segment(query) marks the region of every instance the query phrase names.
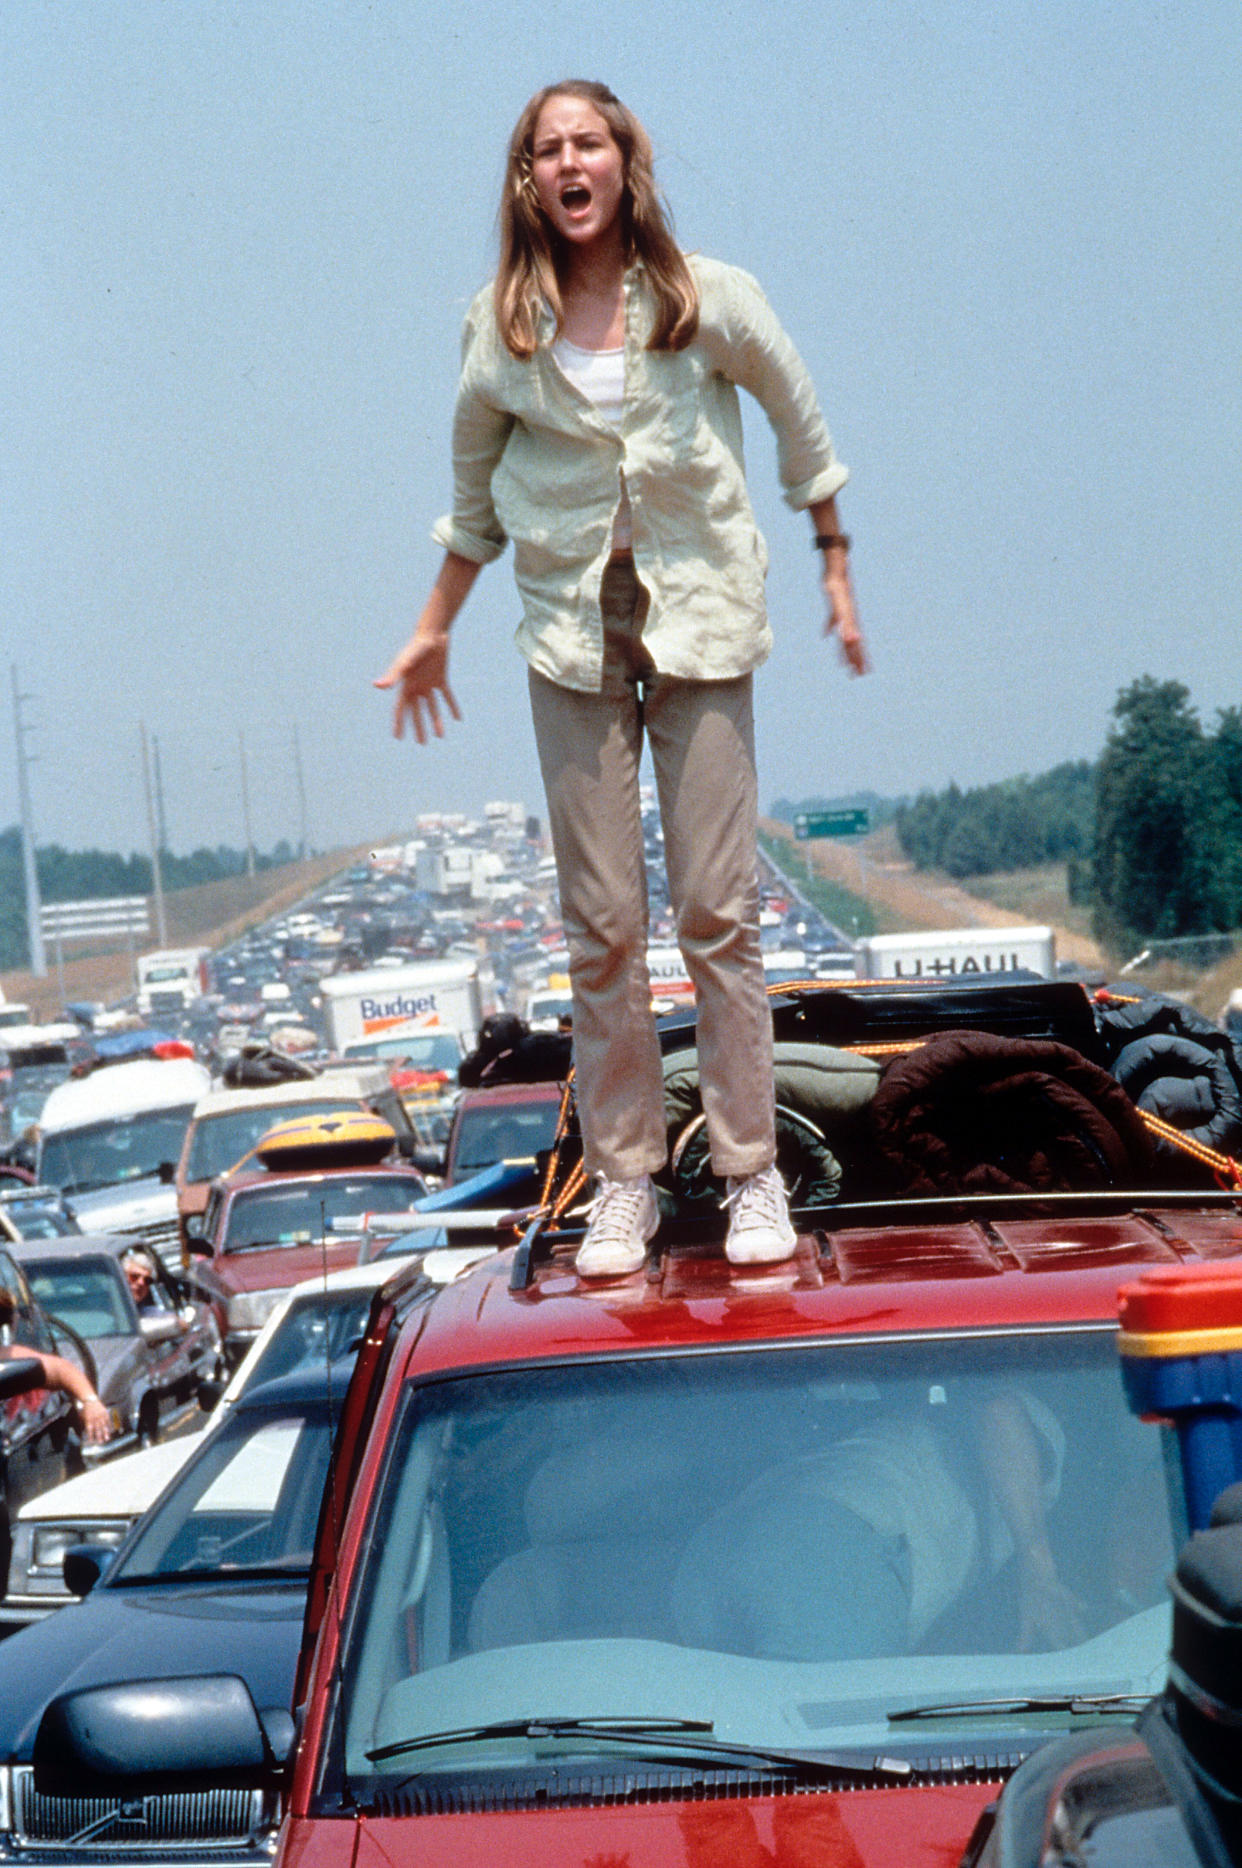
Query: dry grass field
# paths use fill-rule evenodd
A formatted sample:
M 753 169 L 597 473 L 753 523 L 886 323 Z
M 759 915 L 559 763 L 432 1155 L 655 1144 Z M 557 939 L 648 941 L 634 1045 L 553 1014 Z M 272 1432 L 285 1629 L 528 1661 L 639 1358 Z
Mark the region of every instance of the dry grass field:
M 252 878 L 240 877 L 171 892 L 165 896 L 168 946 L 218 946 L 238 937 L 248 926 L 292 907 L 310 891 L 368 854 L 366 847 L 338 850 L 298 863 L 262 871 Z M 76 944 L 67 950 L 64 963 L 64 997 L 69 1000 L 116 1001 L 132 989 L 132 956 L 127 945 L 114 943 L 86 955 Z M 55 1017 L 62 999 L 54 950 L 48 947 L 48 977 L 41 980 L 23 971 L 0 975 L 5 998 L 30 1004 L 37 1019 Z M 156 944 L 153 938 L 140 943 L 140 950 L 148 950 Z

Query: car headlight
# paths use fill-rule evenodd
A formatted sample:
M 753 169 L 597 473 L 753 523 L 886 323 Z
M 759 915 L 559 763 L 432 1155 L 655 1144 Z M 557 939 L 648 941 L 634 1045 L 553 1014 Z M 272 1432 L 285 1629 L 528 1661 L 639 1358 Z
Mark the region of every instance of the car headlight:
M 61 1574 L 64 1554 L 70 1549 L 82 1543 L 89 1543 L 112 1549 L 118 1547 L 127 1533 L 130 1524 L 89 1525 L 37 1524 L 33 1526 L 30 1562 L 31 1574 Z
M 0 1837 L 10 1837 L 13 1827 L 13 1814 L 11 1788 L 11 1768 L 7 1765 L 0 1765 Z
M 259 1330 L 272 1312 L 287 1293 L 284 1287 L 242 1293 L 230 1298 L 227 1305 L 227 1320 L 229 1329 L 234 1331 Z

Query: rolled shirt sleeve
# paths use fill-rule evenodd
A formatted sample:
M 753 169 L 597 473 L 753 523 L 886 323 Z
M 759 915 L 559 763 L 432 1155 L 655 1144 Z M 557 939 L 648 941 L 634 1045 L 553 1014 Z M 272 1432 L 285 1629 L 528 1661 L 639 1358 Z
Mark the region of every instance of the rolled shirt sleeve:
M 727 353 L 722 363 L 723 372 L 761 404 L 777 437 L 779 475 L 787 504 L 798 511 L 835 495 L 848 480 L 848 469 L 837 459 L 810 375 L 795 347 L 780 324 L 757 281 L 740 269 L 728 268 L 724 302 L 723 333 Z
M 452 441 L 454 492 L 452 511 L 438 519 L 432 529 L 432 539 L 445 549 L 481 565 L 492 562 L 503 553 L 508 540 L 494 507 L 490 483 L 515 423 L 513 414 L 497 406 L 486 394 L 478 364 L 477 351 L 481 338 L 480 300 L 476 300 L 467 316 L 462 335 L 462 371 L 454 415 Z

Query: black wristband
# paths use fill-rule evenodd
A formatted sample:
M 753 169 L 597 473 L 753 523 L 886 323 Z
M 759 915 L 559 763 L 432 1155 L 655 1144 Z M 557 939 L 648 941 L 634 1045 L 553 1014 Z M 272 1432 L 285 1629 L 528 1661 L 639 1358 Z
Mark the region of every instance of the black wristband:
M 840 548 L 848 551 L 851 543 L 849 535 L 843 533 L 815 535 L 813 542 L 813 549 L 824 551 L 833 548 Z

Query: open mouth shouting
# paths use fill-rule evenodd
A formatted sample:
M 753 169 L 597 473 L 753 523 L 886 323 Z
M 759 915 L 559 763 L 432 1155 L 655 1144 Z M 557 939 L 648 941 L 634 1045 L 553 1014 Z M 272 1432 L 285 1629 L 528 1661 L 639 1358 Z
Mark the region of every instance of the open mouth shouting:
M 539 205 L 550 224 L 561 237 L 581 247 L 612 233 L 619 215 L 624 188 L 624 162 L 606 121 L 592 106 L 579 99 L 557 94 L 548 100 L 541 111 L 532 141 L 531 172 Z

